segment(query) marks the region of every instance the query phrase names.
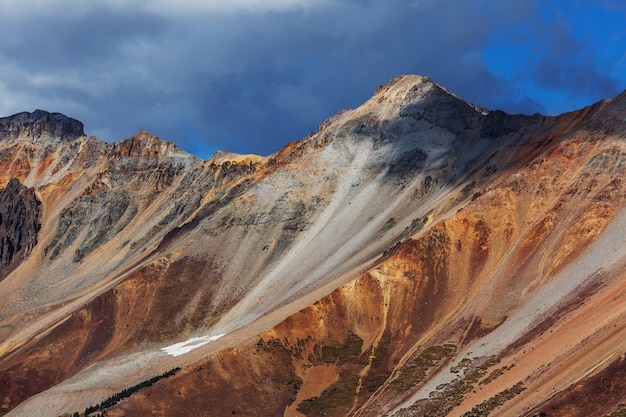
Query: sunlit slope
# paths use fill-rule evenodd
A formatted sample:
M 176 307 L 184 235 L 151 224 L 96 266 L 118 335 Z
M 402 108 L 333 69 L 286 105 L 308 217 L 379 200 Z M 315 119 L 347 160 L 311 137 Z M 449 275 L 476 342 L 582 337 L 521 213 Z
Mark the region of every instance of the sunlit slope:
M 626 228 L 622 175 L 624 168 L 624 102 L 622 98 L 576 113 L 560 117 L 526 148 L 541 147 L 542 151 L 528 163 L 480 190 L 454 214 L 425 226 L 386 254 L 376 266 L 270 330 L 234 348 L 200 360 L 160 386 L 148 389 L 110 411 L 115 415 L 183 415 L 175 404 L 180 399 L 194 409 L 210 406 L 214 416 L 230 413 L 257 415 L 271 409 L 269 415 L 489 415 L 605 416 L 620 410 L 624 401 L 625 305 L 623 301 Z M 246 396 L 248 392 L 255 392 L 255 403 Z
M 268 157 L 219 154 L 203 162 L 144 132 L 112 146 L 84 136 L 61 141 L 43 137 L 30 142 L 18 137 L 2 141 L 3 166 L 34 191 L 41 202 L 41 223 L 36 246 L 1 280 L 0 382 L 4 388 L 1 406 L 12 415 L 31 415 L 45 408 L 53 416 L 80 410 L 128 387 L 178 366 L 181 371 L 108 410 L 108 415 L 188 415 L 195 410 L 215 409 L 207 415 L 239 414 L 250 415 L 380 415 L 397 411 L 400 415 L 459 415 L 505 391 L 511 416 L 539 410 L 547 398 L 567 403 L 566 389 L 578 381 L 583 385 L 600 371 L 620 364 L 622 238 L 624 97 L 559 117 L 511 116 L 470 106 L 424 77 L 397 77 L 360 108 L 342 112 L 322 124 L 318 132 Z M 619 404 L 616 396 L 602 404 L 609 412 Z

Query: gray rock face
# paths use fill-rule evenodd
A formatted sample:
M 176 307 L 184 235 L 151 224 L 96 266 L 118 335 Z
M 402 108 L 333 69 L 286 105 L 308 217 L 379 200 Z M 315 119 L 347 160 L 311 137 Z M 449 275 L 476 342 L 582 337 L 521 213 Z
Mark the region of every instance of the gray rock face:
M 14 140 L 20 138 L 35 140 L 41 138 L 56 138 L 64 140 L 71 140 L 85 135 L 83 128 L 83 124 L 79 121 L 68 117 L 59 113 L 51 113 L 41 110 L 36 110 L 32 113 L 26 112 L 19 113 L 11 116 L 0 118 L 0 139 L 9 140 Z
M 0 280 L 5 277 L 1 273 L 2 269 L 10 266 L 21 259 L 27 257 L 37 242 L 37 236 L 40 226 L 39 220 L 40 202 L 36 197 L 33 189 L 24 186 L 16 179 L 12 179 L 5 188 L 0 189 Z

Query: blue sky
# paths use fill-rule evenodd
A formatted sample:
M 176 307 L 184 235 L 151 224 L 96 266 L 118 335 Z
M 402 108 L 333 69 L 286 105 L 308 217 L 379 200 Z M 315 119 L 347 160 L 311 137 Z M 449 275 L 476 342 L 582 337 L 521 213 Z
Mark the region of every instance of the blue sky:
M 554 114 L 571 111 L 626 90 L 626 2 L 619 0 L 542 1 L 478 0 L 455 1 L 433 0 L 171 0 L 1 0 L 0 5 L 0 116 L 38 109 L 65 113 L 84 122 L 86 132 L 109 142 L 121 140 L 143 129 L 204 158 L 219 150 L 267 155 L 317 129 L 318 124 L 342 108 L 355 108 L 370 97 L 375 89 L 396 74 L 424 74 L 463 98 L 484 107 L 512 112 Z

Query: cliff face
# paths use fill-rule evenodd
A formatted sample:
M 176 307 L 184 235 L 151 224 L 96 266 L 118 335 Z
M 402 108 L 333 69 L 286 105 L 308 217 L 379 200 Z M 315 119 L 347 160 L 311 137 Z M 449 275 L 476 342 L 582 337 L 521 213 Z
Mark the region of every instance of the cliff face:
M 0 142 L 3 226 L 14 248 L 0 279 L 0 410 L 11 415 L 33 415 L 45 409 L 53 416 L 76 412 L 176 367 L 181 370 L 106 410 L 108 415 L 189 415 L 201 411 L 210 415 L 480 415 L 588 415 L 591 410 L 601 416 L 620 409 L 625 325 L 623 314 L 626 219 L 624 215 L 625 95 L 555 118 L 491 112 L 466 103 L 425 77 L 396 77 L 360 108 L 342 112 L 321 124 L 318 132 L 269 156 L 218 154 L 205 162 L 144 131 L 115 145 L 67 132 L 68 126 L 38 128 L 18 117 L 4 118 L 4 132 L 46 131 L 35 147 L 29 133 L 8 133 Z
M 37 242 L 37 236 L 40 226 L 39 213 L 40 203 L 37 199 L 33 190 L 21 185 L 17 179 L 12 179 L 6 187 L 0 190 L 0 268 L 5 271 L 29 255 Z

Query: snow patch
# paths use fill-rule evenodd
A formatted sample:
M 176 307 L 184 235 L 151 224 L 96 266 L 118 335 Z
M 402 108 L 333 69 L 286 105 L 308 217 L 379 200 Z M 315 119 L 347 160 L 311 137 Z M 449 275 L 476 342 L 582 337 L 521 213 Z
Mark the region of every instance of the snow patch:
M 224 336 L 226 334 L 219 334 L 217 335 L 211 336 L 193 337 L 186 341 L 177 343 L 167 347 L 160 349 L 164 352 L 170 355 L 175 357 L 187 353 L 208 343 L 216 340 Z

